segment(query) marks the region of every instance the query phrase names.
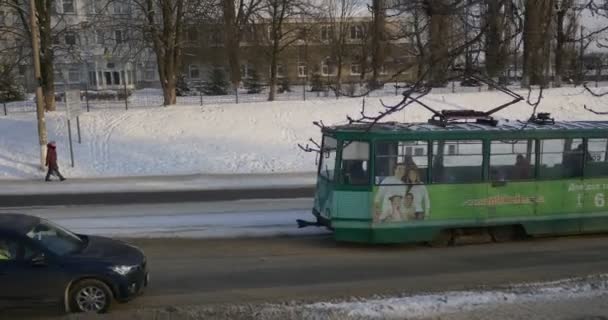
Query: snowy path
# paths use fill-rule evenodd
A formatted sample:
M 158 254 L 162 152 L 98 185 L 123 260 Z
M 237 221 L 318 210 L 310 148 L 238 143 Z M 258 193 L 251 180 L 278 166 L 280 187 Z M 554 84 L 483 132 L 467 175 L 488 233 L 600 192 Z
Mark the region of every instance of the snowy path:
M 45 182 L 41 180 L 0 180 L 0 195 L 56 194 L 103 193 L 130 192 L 171 191 L 240 189 L 259 188 L 307 187 L 316 184 L 316 173 L 312 172 L 306 173 L 262 174 L 201 174 L 168 176 L 129 177 L 77 179 L 69 179 L 63 182 Z
M 310 209 L 312 205 L 312 199 L 292 199 L 290 200 L 254 200 L 227 202 L 191 203 L 152 205 L 104 206 L 86 206 L 39 208 L 24 208 L 17 210 L 0 210 L 0 212 L 16 212 L 36 215 L 49 219 L 78 233 L 130 238 L 154 237 L 223 238 L 257 236 L 292 236 L 327 233 L 324 229 L 314 228 L 297 229 L 296 219 L 311 219 Z

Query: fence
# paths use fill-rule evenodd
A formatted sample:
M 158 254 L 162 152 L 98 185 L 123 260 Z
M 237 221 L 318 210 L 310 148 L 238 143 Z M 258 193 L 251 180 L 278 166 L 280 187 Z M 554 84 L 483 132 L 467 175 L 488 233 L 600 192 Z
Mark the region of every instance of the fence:
M 275 101 L 292 101 L 349 99 L 351 96 L 366 93 L 366 97 L 383 97 L 400 95 L 404 91 L 403 83 L 387 83 L 381 88 L 367 93 L 364 88 L 348 83 L 343 85 L 342 91 L 345 95 L 336 95 L 334 91 L 329 90 L 319 91 L 312 91 L 310 86 L 297 85 L 291 86 L 291 90 L 282 93 L 276 92 Z M 125 99 L 123 94 L 121 99 L 91 99 L 89 93 L 93 96 L 93 91 L 82 90 L 81 106 L 85 111 L 107 109 L 129 109 L 158 107 L 163 105 L 163 96 L 161 90 L 148 88 L 135 91 Z M 233 92 L 226 95 L 205 95 L 198 91 L 191 91 L 188 96 L 177 96 L 177 106 L 193 105 L 198 106 L 243 103 L 264 102 L 268 100 L 268 93 L 266 89 L 259 93 L 250 94 L 244 89 L 239 89 L 238 92 Z M 5 116 L 10 114 L 19 113 L 36 112 L 36 105 L 34 95 L 30 94 L 28 100 L 3 103 L 0 109 L 1 114 Z M 481 92 L 490 90 L 487 86 L 471 87 L 460 86 L 459 82 L 453 82 L 442 88 L 433 88 L 432 93 L 446 94 L 451 93 Z M 65 110 L 65 105 L 61 94 L 58 94 L 57 110 Z M 596 83 L 591 86 L 608 86 L 608 83 Z M 508 87 L 513 90 L 520 89 L 519 85 L 513 85 Z M 563 87 L 576 87 L 571 84 L 564 84 Z

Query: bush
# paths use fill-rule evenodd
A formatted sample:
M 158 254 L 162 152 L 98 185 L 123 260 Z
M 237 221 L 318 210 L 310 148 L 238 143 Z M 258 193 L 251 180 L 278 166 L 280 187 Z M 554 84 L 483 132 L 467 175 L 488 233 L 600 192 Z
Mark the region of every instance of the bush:
M 179 76 L 176 85 L 176 95 L 179 96 L 189 96 L 195 94 L 189 87 L 188 83 L 186 82 L 185 77 L 186 76 L 183 75 Z
M 203 88 L 203 92 L 207 95 L 226 95 L 228 92 L 229 84 L 226 80 L 225 74 L 223 70 L 218 68 L 214 68 L 210 73 L 209 77 L 209 81 L 204 84 Z
M 261 92 L 263 88 L 258 74 L 256 70 L 252 69 L 250 73 L 248 78 L 244 80 L 243 84 L 246 89 L 248 94 L 256 94 Z
M 291 92 L 291 88 L 289 79 L 286 77 L 284 77 L 281 81 L 278 91 L 280 93 Z
M 321 77 L 321 75 L 317 73 L 316 73 L 312 75 L 311 82 L 311 87 L 310 91 L 313 92 L 321 92 L 326 90 L 325 85 L 322 80 Z
M 17 82 L 14 76 L 13 71 L 10 66 L 0 65 L 0 103 L 24 100 L 25 98 L 25 91 L 23 87 L 19 84 Z

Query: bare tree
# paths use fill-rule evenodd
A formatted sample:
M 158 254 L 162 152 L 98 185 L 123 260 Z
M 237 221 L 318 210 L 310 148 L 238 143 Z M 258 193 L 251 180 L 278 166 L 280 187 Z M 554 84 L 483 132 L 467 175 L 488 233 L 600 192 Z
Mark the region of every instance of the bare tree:
M 262 39 L 263 43 L 263 47 L 269 59 L 270 65 L 269 84 L 268 82 L 269 90 L 268 101 L 274 101 L 275 99 L 277 80 L 277 68 L 281 53 L 292 44 L 300 39 L 301 31 L 304 27 L 303 20 L 310 11 L 310 4 L 302 0 L 263 0 L 261 9 L 253 18 L 256 31 L 256 35 Z
M 331 59 L 336 68 L 335 89 L 336 95 L 339 95 L 342 89 L 343 72 L 344 62 L 349 56 L 353 56 L 354 51 L 349 39 L 356 41 L 362 41 L 365 27 L 364 22 L 355 22 L 353 19 L 362 6 L 361 0 L 327 0 L 323 11 L 326 15 L 326 19 L 328 23 L 325 27 L 328 27 L 330 52 L 331 52 Z
M 59 43 L 60 34 L 64 33 L 69 26 L 63 18 L 62 10 L 58 10 L 57 3 L 53 0 L 36 0 L 35 4 L 37 12 L 38 30 L 33 30 L 39 34 L 40 46 L 41 80 L 39 79 L 42 85 L 45 107 L 46 111 L 55 111 L 55 87 L 54 70 L 56 43 Z M 11 0 L 1 0 L 0 5 L 11 9 L 17 15 L 19 23 L 13 25 L 10 32 L 21 41 L 31 42 L 30 38 L 32 33 L 29 22 L 29 7 L 27 1 Z
M 185 43 L 185 31 L 190 27 L 198 24 L 211 14 L 217 14 L 218 2 L 214 0 L 133 0 L 126 2 L 122 0 L 108 0 L 107 10 L 98 16 L 105 17 L 105 22 L 101 26 L 107 29 L 115 29 L 128 30 L 128 46 L 123 47 L 123 55 L 134 57 L 145 54 L 150 48 L 155 57 L 160 83 L 163 93 L 163 105 L 167 106 L 176 104 L 176 89 L 182 65 L 183 50 Z M 118 15 L 112 15 L 108 10 L 115 5 L 125 5 L 129 7 L 128 14 Z
M 222 9 L 227 60 L 230 67 L 230 79 L 234 88 L 237 88 L 241 80 L 240 65 L 240 43 L 244 30 L 248 25 L 252 17 L 261 7 L 263 0 L 222 0 Z

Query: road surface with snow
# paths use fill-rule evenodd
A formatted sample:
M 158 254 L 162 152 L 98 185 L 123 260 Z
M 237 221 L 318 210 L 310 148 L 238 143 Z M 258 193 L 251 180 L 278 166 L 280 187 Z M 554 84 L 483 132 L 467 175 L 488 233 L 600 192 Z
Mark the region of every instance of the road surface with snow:
M 131 241 L 146 251 L 152 275 L 152 282 L 145 295 L 127 305 L 119 305 L 107 319 L 327 319 L 328 314 L 340 315 L 330 319 L 452 319 L 442 313 L 452 314 L 458 320 L 474 315 L 471 319 L 588 319 L 581 316 L 605 316 L 606 277 L 581 283 L 555 282 L 541 285 L 511 286 L 516 283 L 534 283 L 604 273 L 608 268 L 606 236 L 555 238 L 519 242 L 446 248 L 431 248 L 420 246 L 368 246 L 337 244 L 328 236 L 305 236 L 237 239 L 136 239 Z M 3 314 L 25 319 L 28 312 L 39 320 L 41 310 L 20 311 Z M 550 307 L 555 304 L 562 306 L 579 306 L 568 313 L 558 314 Z M 214 316 L 196 317 L 198 309 L 215 307 Z M 243 306 L 238 316 L 225 310 L 236 305 Z M 253 306 L 259 303 L 271 303 L 271 305 Z M 163 314 L 155 315 L 153 310 L 160 310 Z

